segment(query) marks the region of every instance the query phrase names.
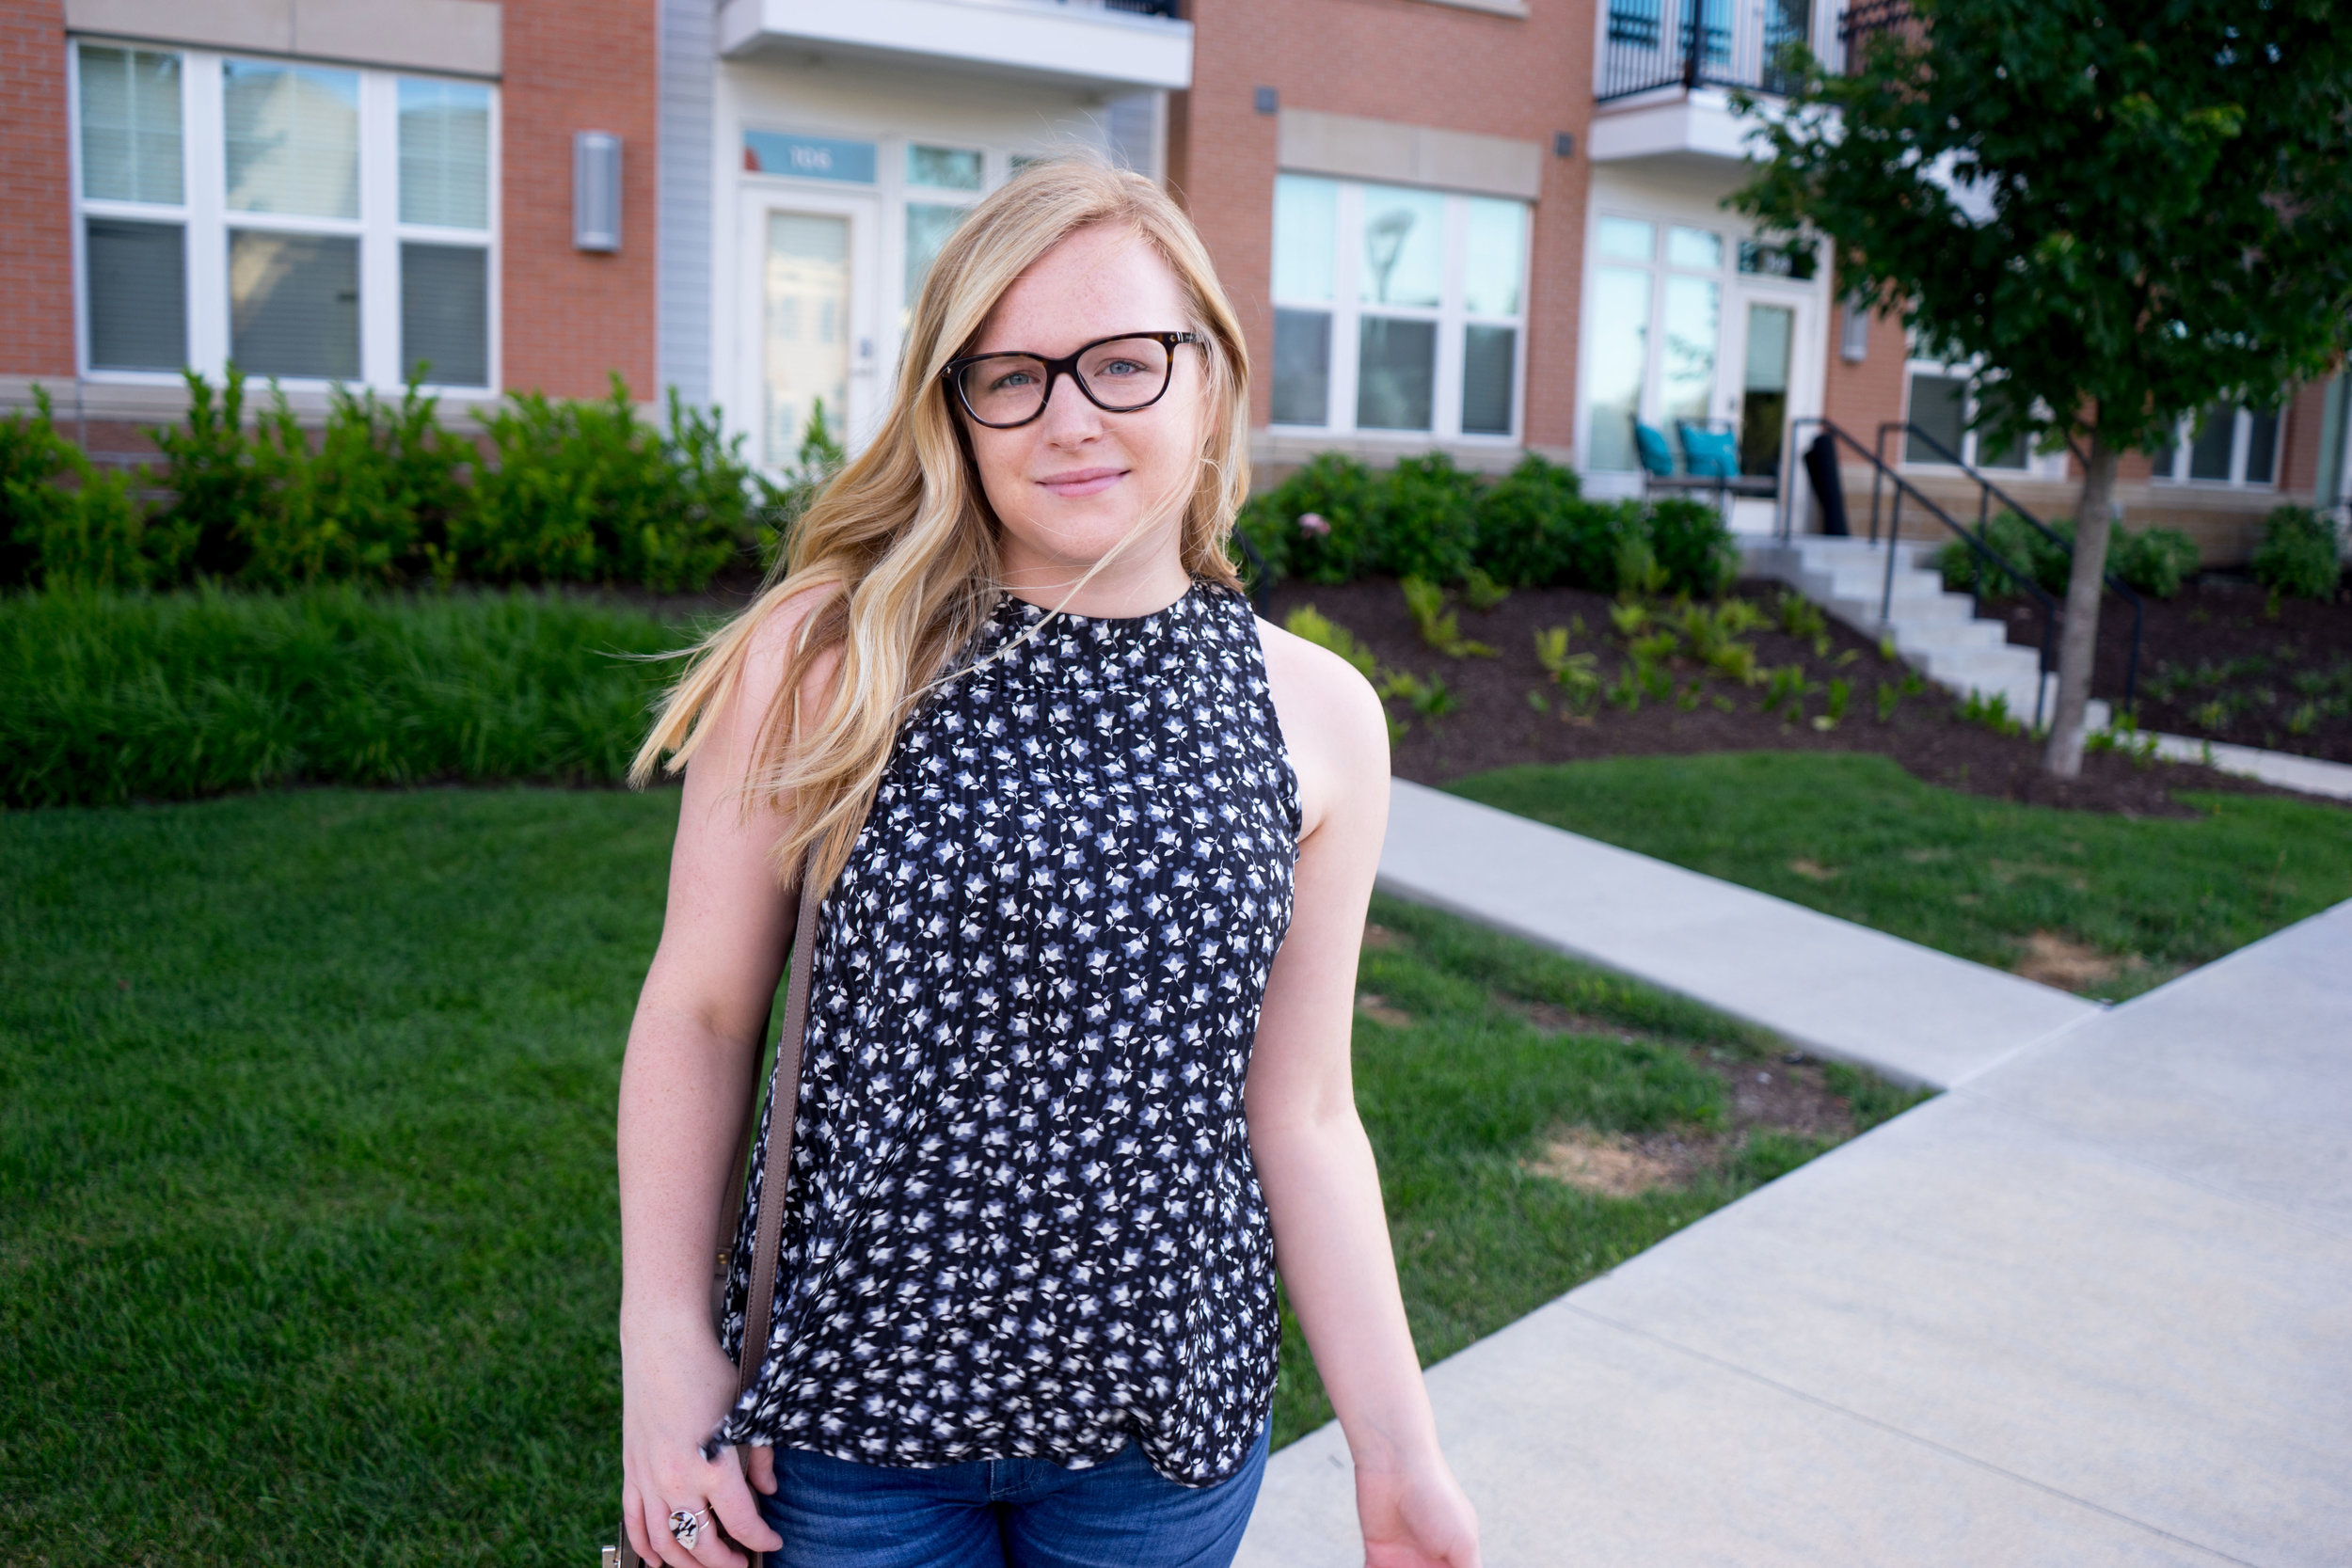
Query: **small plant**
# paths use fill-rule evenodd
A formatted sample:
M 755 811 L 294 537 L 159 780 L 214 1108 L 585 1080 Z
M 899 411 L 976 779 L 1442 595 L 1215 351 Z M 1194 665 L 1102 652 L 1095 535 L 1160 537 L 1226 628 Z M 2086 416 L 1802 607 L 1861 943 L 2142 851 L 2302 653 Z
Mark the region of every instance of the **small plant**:
M 2273 604 L 2265 612 L 2276 619 L 2276 599 L 2283 594 L 2324 599 L 2334 596 L 2342 580 L 2343 566 L 2336 529 L 2331 520 L 2308 507 L 2291 504 L 2273 509 L 2265 522 L 2264 535 L 2253 555 L 2252 571 L 2257 580 L 2271 591 Z
M 1900 657 L 1896 640 L 1892 632 L 1883 632 L 1878 642 L 1878 651 L 1883 662 L 1893 664 L 1899 662 Z
M 1883 724 L 1891 722 L 1902 696 L 1901 689 L 1896 684 L 1881 682 L 1876 688 L 1875 696 L 1878 721 Z
M 1831 641 L 1824 615 L 1819 606 L 1798 594 L 1785 590 L 1778 595 L 1775 610 L 1778 626 L 1784 634 L 1797 641 L 1809 641 L 1817 657 L 1826 657 Z
M 1843 678 L 1833 678 L 1827 683 L 1824 712 L 1812 720 L 1815 729 L 1825 732 L 1835 728 L 1844 718 L 1848 708 L 1851 692 L 1851 681 Z
M 1703 693 L 1701 683 L 1694 679 L 1676 697 L 1676 705 L 1681 711 L 1693 711 L 1699 706 Z
M 1628 601 L 1655 597 L 1664 593 L 1670 581 L 1669 573 L 1661 562 L 1649 539 L 1641 533 L 1629 533 L 1617 546 L 1614 561 L 1616 593 Z
M 1647 607 L 1638 602 L 1619 601 L 1609 608 L 1612 623 L 1620 634 L 1629 639 L 1640 635 L 1649 623 L 1650 613 Z
M 1794 724 L 1804 721 L 1806 699 L 1820 689 L 1820 684 L 1808 681 L 1803 665 L 1793 663 L 1774 669 L 1769 673 L 1762 710 L 1767 714 L 1781 710 L 1785 723 Z
M 1630 714 L 1639 711 L 1645 686 L 1634 666 L 1629 664 L 1621 667 L 1617 680 L 1606 689 L 1605 700 Z
M 1304 640 L 1337 655 L 1375 686 L 1380 685 L 1375 654 L 1344 628 L 1336 625 L 1311 605 L 1300 605 L 1285 617 L 1285 629 Z
M 1473 565 L 1466 573 L 1463 591 L 1463 599 L 1472 610 L 1483 613 L 1494 610 L 1509 596 L 1510 589 L 1499 583 L 1480 567 Z
M 1959 705 L 1958 714 L 1963 721 L 1977 723 L 2006 736 L 2024 735 L 2025 725 L 2010 714 L 2006 694 L 1998 691 L 1988 696 L 1972 689 Z
M 1589 652 L 1569 652 L 1570 627 L 1549 627 L 1534 633 L 1537 659 L 1562 693 L 1565 705 L 1578 712 L 1589 712 L 1602 691 L 1596 654 Z
M 1424 642 L 1450 657 L 1493 657 L 1496 650 L 1486 644 L 1464 638 L 1459 630 L 1458 614 L 1449 607 L 1444 590 L 1427 578 L 1406 577 L 1400 585 L 1415 626 Z

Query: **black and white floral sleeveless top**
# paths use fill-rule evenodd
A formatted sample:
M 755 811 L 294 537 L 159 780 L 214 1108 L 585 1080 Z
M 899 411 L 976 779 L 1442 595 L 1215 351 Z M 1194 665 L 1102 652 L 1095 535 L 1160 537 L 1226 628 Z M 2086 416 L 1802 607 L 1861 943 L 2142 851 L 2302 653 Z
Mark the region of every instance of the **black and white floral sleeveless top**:
M 898 1466 L 1033 1455 L 1086 1468 L 1135 1439 L 1161 1476 L 1204 1486 L 1237 1471 L 1271 1406 L 1279 1341 L 1271 1229 L 1248 1144 L 1242 1093 L 1268 969 L 1289 925 L 1300 811 L 1248 602 L 1222 586 L 1199 582 L 1167 610 L 1121 620 L 1058 615 L 1006 595 L 946 682 L 903 727 L 851 859 L 821 904 L 772 1330 L 756 1377 L 720 1435 Z M 736 1241 L 724 1339 L 737 1354 L 756 1216 L 754 1183 Z M 772 1102 L 757 1132 L 764 1158 Z

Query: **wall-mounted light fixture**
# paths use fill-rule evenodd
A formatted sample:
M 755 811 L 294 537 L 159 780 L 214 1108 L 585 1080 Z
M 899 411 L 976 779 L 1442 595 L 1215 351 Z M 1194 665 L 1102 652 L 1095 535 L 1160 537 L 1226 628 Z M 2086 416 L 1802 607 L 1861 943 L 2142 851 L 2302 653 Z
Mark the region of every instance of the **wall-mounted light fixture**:
M 1279 91 L 1276 87 L 1262 86 L 1254 89 L 1254 111 L 1263 115 L 1272 115 L 1279 112 Z
M 1575 150 L 1575 138 L 1572 133 L 1562 131 L 1555 133 L 1553 147 L 1555 156 L 1565 159 L 1573 157 Z
M 1843 305 L 1839 342 L 1840 358 L 1849 363 L 1860 363 L 1867 357 L 1868 313 L 1866 309 L 1850 302 Z
M 622 142 L 618 135 L 598 131 L 580 131 L 574 135 L 574 242 L 576 249 L 594 252 L 618 252 L 621 243 Z

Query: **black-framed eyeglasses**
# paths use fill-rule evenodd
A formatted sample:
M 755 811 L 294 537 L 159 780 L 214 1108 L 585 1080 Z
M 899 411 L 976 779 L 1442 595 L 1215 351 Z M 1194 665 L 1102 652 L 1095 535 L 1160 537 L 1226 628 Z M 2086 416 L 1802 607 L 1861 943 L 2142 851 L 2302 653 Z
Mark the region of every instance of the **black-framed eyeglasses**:
M 1043 413 L 1056 379 L 1066 372 L 1089 400 L 1108 413 L 1134 412 L 1158 402 L 1171 382 L 1175 347 L 1202 341 L 1194 331 L 1169 331 L 1121 334 L 1090 341 L 1067 356 L 1053 358 L 1015 350 L 957 357 L 941 370 L 972 420 L 990 428 L 1006 429 L 1027 424 Z

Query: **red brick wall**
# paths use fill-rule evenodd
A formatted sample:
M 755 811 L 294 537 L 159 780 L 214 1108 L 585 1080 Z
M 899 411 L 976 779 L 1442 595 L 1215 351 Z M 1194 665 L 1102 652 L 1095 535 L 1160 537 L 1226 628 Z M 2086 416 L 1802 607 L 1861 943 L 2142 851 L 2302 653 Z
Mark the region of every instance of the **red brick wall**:
M 1594 15 L 1591 5 L 1538 0 L 1524 20 L 1416 0 L 1195 0 L 1186 9 L 1196 27 L 1193 88 L 1170 119 L 1169 179 L 1184 196 L 1243 322 L 1258 373 L 1253 390 L 1253 422 L 1269 419 L 1272 309 L 1269 303 L 1273 189 L 1277 169 L 1277 117 L 1254 112 L 1254 88 L 1275 87 L 1283 107 L 1356 116 L 1537 142 L 1545 149 L 1543 185 L 1533 216 L 1524 440 L 1564 448 L 1572 442 L 1576 397 L 1577 323 L 1588 166 L 1582 154 L 1590 114 Z M 1569 160 L 1549 155 L 1555 131 L 1573 132 L 1579 151 Z
M 641 400 L 654 396 L 658 18 L 655 0 L 506 0 L 504 11 L 502 112 L 502 374 L 504 386 L 563 396 L 600 396 L 616 370 Z M 572 135 L 583 129 L 615 133 L 623 144 L 623 236 L 620 251 L 610 255 L 577 251 L 572 246 Z
M 70 378 L 76 372 L 71 246 L 70 135 L 63 6 L 60 0 L 11 0 L 0 8 L 0 374 Z
M 2318 463 L 2323 433 L 2327 381 L 2323 379 L 2302 385 L 2281 411 L 2281 457 L 2279 479 L 2281 496 L 2310 501 L 2318 482 Z

